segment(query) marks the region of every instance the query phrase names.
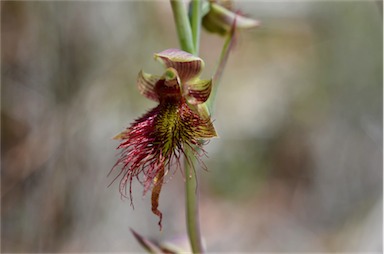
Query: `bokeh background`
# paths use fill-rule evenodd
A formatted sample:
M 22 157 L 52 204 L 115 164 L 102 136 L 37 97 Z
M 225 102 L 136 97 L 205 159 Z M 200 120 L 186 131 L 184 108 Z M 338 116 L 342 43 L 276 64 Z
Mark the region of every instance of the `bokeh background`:
M 204 159 L 209 172 L 199 170 L 199 185 L 201 194 L 200 213 L 204 239 L 209 252 L 382 252 L 382 55 L 382 7 L 374 1 L 255 1 L 239 2 L 234 6 L 262 23 L 258 29 L 238 32 L 236 47 L 230 56 L 218 94 L 214 118 L 220 138 L 212 140 L 206 147 L 210 157 Z M 1 252 L 138 252 L 143 250 L 130 233 L 130 227 L 143 235 L 160 242 L 186 244 L 184 214 L 183 175 L 178 171 L 164 187 L 160 200 L 160 208 L 164 213 L 163 231 L 159 233 L 158 218 L 150 212 L 150 194 L 142 198 L 142 186 L 134 184 L 134 211 L 129 201 L 120 198 L 117 182 L 107 189 L 112 179 L 107 174 L 117 159 L 116 142 L 112 137 L 155 104 L 140 95 L 135 85 L 137 73 L 142 69 L 147 72 L 161 74 L 163 67 L 153 60 L 153 53 L 179 45 L 168 1 L 67 2 L 55 1 L 1 1 Z M 203 78 L 212 77 L 224 39 L 202 31 L 201 56 L 206 62 Z

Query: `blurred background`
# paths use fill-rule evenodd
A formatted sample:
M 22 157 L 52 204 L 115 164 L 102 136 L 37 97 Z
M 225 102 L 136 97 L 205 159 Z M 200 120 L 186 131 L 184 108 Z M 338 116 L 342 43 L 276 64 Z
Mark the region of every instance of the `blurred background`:
M 382 80 L 382 9 L 375 1 L 251 1 L 247 2 L 237 1 L 234 6 L 263 24 L 257 29 L 239 32 L 236 46 L 230 56 L 218 93 L 214 119 L 220 138 L 211 140 L 206 149 L 210 155 L 204 159 L 209 171 L 199 171 L 201 226 L 208 252 L 382 252 Z M 150 194 L 142 198 L 142 187 L 136 182 L 133 189 L 135 209 L 130 206 L 129 200 L 121 199 L 117 183 L 107 188 L 113 177 L 106 177 L 117 158 L 116 141 L 111 138 L 156 104 L 140 95 L 135 84 L 138 71 L 161 74 L 164 68 L 153 60 L 153 54 L 179 45 L 168 1 L 65 2 L 57 1 L 1 1 L 1 252 L 138 252 L 143 251 L 130 232 L 130 227 L 143 235 L 160 242 L 186 244 L 184 215 L 183 176 L 179 171 L 164 187 L 160 199 L 160 208 L 164 215 L 162 233 L 157 226 L 158 218 L 150 212 Z M 224 39 L 202 31 L 201 55 L 206 64 L 202 78 L 212 77 Z

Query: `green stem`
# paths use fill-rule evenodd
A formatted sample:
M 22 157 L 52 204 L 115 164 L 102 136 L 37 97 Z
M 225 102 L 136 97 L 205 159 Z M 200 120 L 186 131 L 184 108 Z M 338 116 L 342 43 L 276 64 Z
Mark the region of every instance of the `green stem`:
M 185 189 L 186 207 L 186 218 L 187 228 L 189 239 L 193 253 L 204 253 L 204 249 L 202 243 L 200 230 L 199 215 L 199 194 L 197 186 L 197 175 L 194 169 L 195 159 L 192 153 L 191 148 L 187 147 L 185 152 L 187 157 L 184 162 L 184 166 L 186 181 Z
M 200 230 L 198 202 L 197 176 L 194 168 L 195 162 L 195 158 L 190 147 L 185 147 L 185 155 L 184 166 L 186 181 L 185 185 L 186 219 L 187 228 L 189 239 L 193 253 L 204 253 L 204 249 L 202 243 Z M 181 48 L 183 50 L 196 55 L 198 54 L 201 20 L 200 10 L 201 8 L 200 0 L 194 0 L 192 7 L 192 30 L 188 17 L 186 9 L 181 0 L 171 0 L 171 4 Z
M 209 111 L 212 116 L 213 114 L 214 108 L 213 108 L 216 97 L 218 86 L 221 80 L 222 75 L 228 59 L 230 51 L 233 45 L 234 41 L 234 34 L 235 30 L 234 26 L 229 34 L 228 34 L 223 47 L 222 50 L 217 68 L 216 69 L 213 79 L 213 85 L 212 90 L 210 96 L 206 102 Z
M 199 51 L 200 33 L 201 23 L 201 15 L 202 1 L 200 0 L 192 0 L 191 11 L 192 14 L 191 19 L 191 24 L 193 41 L 195 50 L 194 54 L 197 55 L 198 55 Z
M 191 28 L 186 9 L 182 0 L 171 0 L 171 5 L 173 12 L 175 22 L 179 40 L 182 50 L 186 51 L 193 54 L 195 50 L 193 42 L 192 33 Z

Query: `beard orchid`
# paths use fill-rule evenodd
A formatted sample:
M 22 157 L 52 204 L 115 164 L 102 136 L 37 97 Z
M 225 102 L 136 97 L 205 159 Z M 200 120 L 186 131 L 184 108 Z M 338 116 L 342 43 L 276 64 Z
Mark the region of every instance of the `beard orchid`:
M 211 92 L 212 80 L 200 80 L 199 76 L 204 66 L 202 59 L 186 52 L 176 49 L 168 49 L 154 55 L 155 59 L 162 63 L 166 69 L 163 75 L 159 76 L 146 73 L 142 71 L 138 74 L 137 85 L 140 92 L 149 99 L 158 102 L 157 106 L 136 120 L 127 128 L 114 138 L 121 141 L 117 149 L 121 151 L 120 156 L 112 170 L 120 167 L 120 172 L 116 178 L 121 177 L 119 188 L 120 192 L 124 197 L 128 197 L 127 189 L 129 189 L 129 197 L 132 203 L 132 180 L 137 179 L 144 187 L 143 194 L 152 189 L 152 212 L 160 218 L 159 225 L 161 230 L 162 214 L 158 208 L 159 195 L 167 173 L 172 169 L 181 168 L 180 158 L 185 154 L 185 148 L 191 149 L 193 155 L 200 161 L 200 156 L 204 154 L 203 145 L 205 140 L 217 136 L 205 103 Z

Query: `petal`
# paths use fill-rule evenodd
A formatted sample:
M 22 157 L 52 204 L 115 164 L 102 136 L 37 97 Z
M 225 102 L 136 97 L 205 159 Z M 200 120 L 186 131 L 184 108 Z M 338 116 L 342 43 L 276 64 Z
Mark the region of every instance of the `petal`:
M 211 118 L 210 117 L 211 115 L 209 111 L 208 107 L 206 103 L 204 103 L 202 104 L 196 105 L 196 110 L 201 117 L 205 119 Z
M 217 137 L 217 134 L 212 122 L 209 111 L 205 103 L 201 104 L 193 105 L 186 105 L 181 111 L 183 121 L 182 125 L 183 124 L 187 133 L 191 132 L 195 139 L 206 139 L 210 138 Z M 189 124 L 189 126 L 185 124 Z
M 206 130 L 204 131 L 206 131 L 204 139 L 205 138 L 211 138 L 218 137 L 218 136 L 214 127 L 213 123 L 211 121 L 209 122 L 208 122 L 206 126 Z
M 192 79 L 198 76 L 204 66 L 204 63 L 202 59 L 184 51 L 177 49 L 168 49 L 156 54 L 155 55 L 155 59 L 158 60 L 162 63 L 168 68 L 171 67 L 175 69 L 178 73 L 182 83 Z
M 209 97 L 211 92 L 212 86 L 212 80 L 196 80 L 196 81 L 189 83 L 187 87 L 188 87 L 187 101 L 191 104 L 199 104 L 205 102 Z
M 204 119 L 208 120 L 205 126 L 206 132 L 206 137 L 204 138 L 209 138 L 218 137 L 214 126 L 211 119 L 209 110 L 206 104 L 207 103 L 197 104 L 196 106 L 198 114 Z
M 155 91 L 155 86 L 158 81 L 159 81 L 160 77 L 161 76 L 153 75 L 149 74 L 142 71 L 140 71 L 138 75 L 137 81 L 137 85 L 139 90 L 141 94 L 145 95 L 146 97 L 155 101 L 159 101 L 159 98 Z
M 198 132 L 200 136 L 199 138 L 202 139 L 206 139 L 211 138 L 218 137 L 215 128 L 211 119 L 210 114 L 207 107 L 205 103 L 201 104 L 196 105 L 196 109 L 199 115 L 204 122 L 200 127 Z
M 151 209 L 153 213 L 159 217 L 159 221 L 158 224 L 160 228 L 160 232 L 162 229 L 162 212 L 158 209 L 159 203 L 159 198 L 161 190 L 163 184 L 164 176 L 164 167 L 163 170 L 161 170 L 153 181 L 154 182 L 154 186 L 152 190 L 151 201 L 152 208 Z

